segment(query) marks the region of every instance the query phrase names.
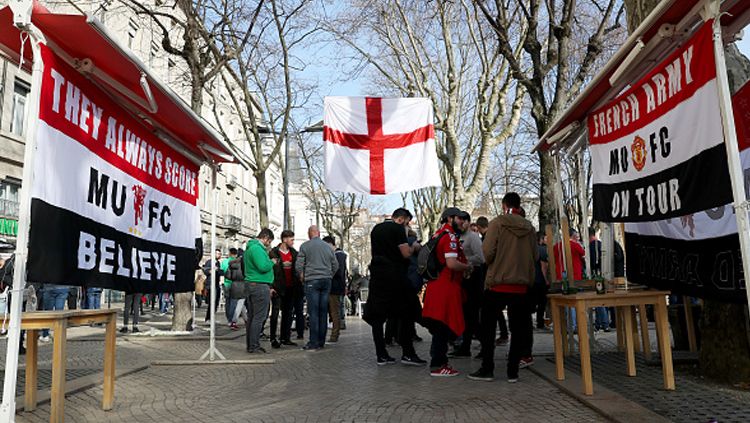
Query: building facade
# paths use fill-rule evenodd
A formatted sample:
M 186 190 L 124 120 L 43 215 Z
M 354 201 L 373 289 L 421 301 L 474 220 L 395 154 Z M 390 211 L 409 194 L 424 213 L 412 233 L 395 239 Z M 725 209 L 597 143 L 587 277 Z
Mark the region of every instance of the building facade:
M 0 254 L 8 254 L 11 249 L 3 250 L 4 241 L 14 245 L 17 234 L 19 204 L 18 197 L 22 176 L 25 129 L 25 115 L 28 108 L 27 102 L 30 91 L 30 75 L 19 68 L 0 53 Z M 117 1 L 81 1 L 78 7 L 101 20 L 122 46 L 128 48 L 164 83 L 189 104 L 190 88 L 186 65 L 181 58 L 167 53 L 162 47 L 162 30 L 147 16 L 137 14 Z M 251 171 L 239 164 L 223 164 L 217 174 L 217 247 L 226 253 L 229 248 L 242 246 L 248 238 L 257 234 L 260 229 L 256 183 Z M 249 158 L 249 141 L 244 138 L 239 124 L 240 114 L 225 104 L 227 87 L 218 87 L 211 95 L 205 94 L 201 116 L 219 132 L 223 132 L 236 148 L 244 151 Z M 283 213 L 283 190 L 281 164 L 282 156 L 266 171 L 269 226 L 278 235 L 282 229 Z M 202 234 L 206 256 L 210 247 L 211 212 L 214 204 L 211 189 L 212 169 L 203 165 L 200 174 L 200 199 Z M 80 13 L 70 3 L 50 1 L 44 5 L 50 9 L 62 13 Z M 169 6 L 169 13 L 180 14 L 179 9 Z

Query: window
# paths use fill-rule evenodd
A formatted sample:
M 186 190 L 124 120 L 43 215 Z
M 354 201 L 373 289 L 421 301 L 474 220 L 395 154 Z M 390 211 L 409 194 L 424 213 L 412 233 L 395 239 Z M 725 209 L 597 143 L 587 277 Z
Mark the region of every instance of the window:
M 173 82 L 174 73 L 174 69 L 176 65 L 176 64 L 172 59 L 168 59 L 167 70 L 167 82 L 169 83 Z
M 159 51 L 159 45 L 157 42 L 153 41 L 151 43 L 151 48 L 149 54 L 149 66 L 153 67 L 154 60 L 155 60 L 158 55 Z
M 129 21 L 128 28 L 128 47 L 132 49 L 137 33 L 139 29 L 139 25 L 132 17 Z
M 3 111 L 3 107 L 5 95 L 5 84 L 7 68 L 7 61 L 1 58 L 0 59 L 0 122 L 2 122 Z
M 28 84 L 20 80 L 15 80 L 12 105 L 13 106 L 12 113 L 11 125 L 10 129 L 13 134 L 23 137 L 25 133 L 24 123 L 25 125 L 26 106 L 30 88 Z
M 20 186 L 16 183 L 5 181 L 0 181 L 0 217 L 7 217 L 18 218 L 19 207 L 18 198 Z

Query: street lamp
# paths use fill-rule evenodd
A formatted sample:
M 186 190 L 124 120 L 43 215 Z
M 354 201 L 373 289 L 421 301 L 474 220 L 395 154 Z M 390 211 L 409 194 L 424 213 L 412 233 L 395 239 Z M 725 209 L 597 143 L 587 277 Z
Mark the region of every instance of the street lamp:
M 290 136 L 297 137 L 304 133 L 310 133 L 323 132 L 323 122 L 322 120 L 297 132 L 287 132 L 285 140 L 284 167 L 282 175 L 283 183 L 283 197 L 284 201 L 283 220 L 283 225 L 285 229 L 290 229 L 291 224 L 290 219 L 289 192 L 289 140 Z M 267 126 L 258 126 L 258 134 L 278 134 L 280 133 Z

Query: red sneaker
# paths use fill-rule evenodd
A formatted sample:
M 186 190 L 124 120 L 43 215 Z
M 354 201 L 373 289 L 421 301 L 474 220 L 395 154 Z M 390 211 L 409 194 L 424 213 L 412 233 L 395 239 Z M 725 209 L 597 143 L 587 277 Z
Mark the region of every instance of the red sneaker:
M 522 369 L 530 366 L 534 364 L 534 358 L 531 356 L 527 357 L 524 357 L 520 359 L 519 365 L 519 369 Z
M 239 328 L 236 322 L 232 322 L 230 325 L 230 329 L 234 331 L 239 330 Z
M 455 370 L 451 366 L 446 364 L 442 367 L 431 371 L 430 375 L 434 377 L 453 377 L 459 375 L 459 371 Z

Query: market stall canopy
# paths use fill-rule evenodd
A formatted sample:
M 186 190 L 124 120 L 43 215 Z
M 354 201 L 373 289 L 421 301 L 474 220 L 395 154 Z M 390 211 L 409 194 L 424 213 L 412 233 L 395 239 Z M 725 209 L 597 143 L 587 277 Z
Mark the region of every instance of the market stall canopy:
M 218 163 L 236 161 L 232 148 L 224 143 L 216 132 L 167 86 L 163 85 L 129 49 L 122 47 L 99 21 L 92 16 L 53 13 L 34 1 L 31 21 L 46 37 L 48 47 L 110 95 L 166 143 L 171 145 L 197 163 L 206 161 Z M 32 59 L 28 38 L 21 46 L 21 34 L 13 24 L 13 11 L 7 6 L 0 10 L 0 50 L 17 63 L 22 56 L 28 70 Z
M 711 0 L 663 0 L 623 44 L 613 56 L 591 81 L 585 89 L 550 127 L 535 146 L 534 151 L 544 151 L 570 143 L 585 137 L 586 118 L 589 113 L 611 100 L 626 88 L 631 81 L 637 81 L 644 75 L 662 58 L 693 33 L 702 21 L 700 14 L 702 10 Z M 721 4 L 721 11 L 726 12 L 721 19 L 725 37 L 731 38 L 750 22 L 750 0 L 724 0 Z

